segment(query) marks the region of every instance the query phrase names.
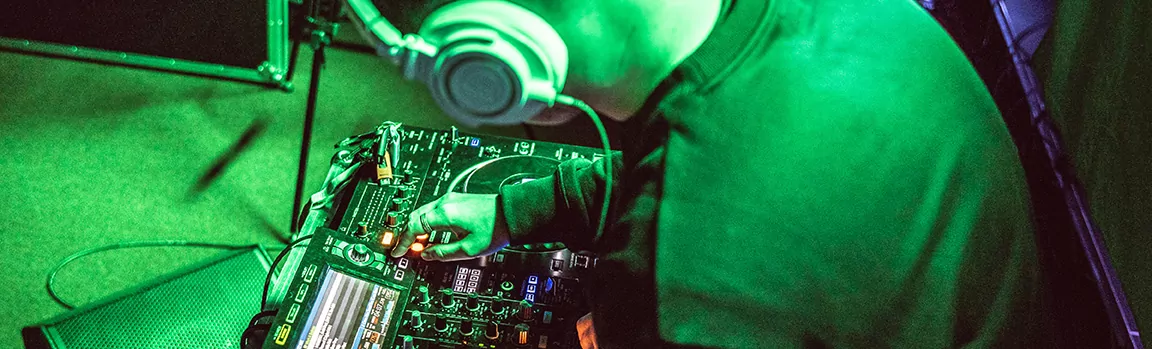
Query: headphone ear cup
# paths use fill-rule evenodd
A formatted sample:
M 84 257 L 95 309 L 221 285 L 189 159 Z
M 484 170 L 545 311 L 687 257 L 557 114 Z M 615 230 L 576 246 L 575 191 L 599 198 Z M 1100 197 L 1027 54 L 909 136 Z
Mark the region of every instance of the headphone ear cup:
M 567 47 L 556 31 L 544 20 L 527 9 L 504 1 L 482 0 L 454 3 L 439 9 L 426 19 L 419 34 L 439 48 L 427 76 L 420 79 L 426 83 L 436 101 L 446 113 L 465 125 L 509 125 L 525 122 L 555 103 L 556 96 L 563 88 L 568 67 Z

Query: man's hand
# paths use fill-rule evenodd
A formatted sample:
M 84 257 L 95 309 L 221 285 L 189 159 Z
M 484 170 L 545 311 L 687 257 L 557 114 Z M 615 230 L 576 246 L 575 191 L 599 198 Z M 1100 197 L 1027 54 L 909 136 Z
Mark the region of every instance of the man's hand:
M 509 244 L 509 234 L 507 224 L 502 213 L 498 211 L 496 194 L 480 194 L 448 193 L 437 200 L 413 210 L 408 218 L 407 227 L 400 234 L 398 242 L 390 254 L 394 257 L 399 257 L 405 254 L 419 235 L 430 233 L 430 230 L 451 231 L 456 234 L 457 240 L 450 243 L 435 245 L 424 250 L 420 255 L 424 260 L 449 261 L 467 259 L 494 253 Z
M 581 346 L 582 349 L 597 349 L 597 342 L 592 313 L 588 313 L 579 319 L 576 325 Z

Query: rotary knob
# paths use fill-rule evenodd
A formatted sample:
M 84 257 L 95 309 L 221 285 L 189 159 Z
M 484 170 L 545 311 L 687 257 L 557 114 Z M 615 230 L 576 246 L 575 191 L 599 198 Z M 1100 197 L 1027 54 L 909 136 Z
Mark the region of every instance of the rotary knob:
M 363 266 L 371 263 L 373 258 L 371 250 L 366 246 L 362 244 L 357 244 L 348 249 L 347 259 L 355 264 Z
M 357 237 L 363 237 L 367 236 L 368 232 L 368 223 L 362 221 L 357 224 L 357 228 L 353 235 Z
M 468 297 L 466 304 L 467 309 L 471 310 L 472 311 L 478 311 L 480 308 L 480 303 L 477 294 L 473 294 Z
M 413 338 L 410 336 L 404 336 L 402 342 L 401 349 L 414 349 L 415 347 Z
M 495 340 L 499 338 L 500 333 L 499 332 L 499 328 L 497 323 L 493 322 L 488 325 L 485 330 L 484 334 L 485 338 L 487 338 L 491 340 Z
M 419 328 L 424 326 L 424 320 L 420 312 L 414 310 L 411 314 L 410 325 L 413 327 Z
M 463 320 L 461 323 L 459 330 L 462 335 L 468 336 L 472 335 L 474 331 L 474 327 L 472 321 L 470 320 Z
M 498 299 L 492 301 L 492 303 L 490 309 L 490 313 L 498 315 L 504 313 L 505 309 L 503 302 Z
M 437 318 L 434 325 L 434 329 L 439 332 L 446 332 L 448 329 L 448 324 L 446 319 L 442 317 L 438 317 L 440 318 Z
M 419 303 L 426 305 L 431 302 L 431 298 L 428 287 L 423 285 L 419 286 L 417 290 L 419 295 Z
M 399 224 L 400 212 L 389 212 L 386 217 L 385 224 L 389 227 L 396 228 Z
M 531 303 L 523 299 L 519 304 L 519 310 L 517 311 L 517 315 L 519 319 L 525 322 L 531 322 L 534 318 L 534 310 Z
M 529 340 L 529 326 L 525 324 L 519 324 L 515 327 L 516 331 L 516 340 L 517 344 L 522 345 L 527 345 Z
M 455 300 L 452 290 L 448 289 L 442 289 L 442 295 L 440 301 L 440 305 L 446 308 L 451 307 L 455 305 Z

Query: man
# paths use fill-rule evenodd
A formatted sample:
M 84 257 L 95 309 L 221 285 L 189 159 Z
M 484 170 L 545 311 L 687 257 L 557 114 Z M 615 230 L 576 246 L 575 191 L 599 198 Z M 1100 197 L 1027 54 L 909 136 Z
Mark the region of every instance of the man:
M 429 248 L 421 256 L 429 260 L 456 260 L 489 254 L 509 244 L 562 241 L 574 250 L 592 250 L 601 257 L 594 276 L 586 281 L 591 290 L 596 337 L 586 345 L 607 348 L 704 347 L 734 348 L 837 347 L 1020 347 L 1032 345 L 1035 260 L 1026 191 L 1015 148 L 987 92 L 965 58 L 933 20 L 910 0 L 509 0 L 538 14 L 552 25 L 569 46 L 570 70 L 565 92 L 624 124 L 623 157 L 617 161 L 607 229 L 597 234 L 605 182 L 602 164 L 578 159 L 561 164 L 553 176 L 502 189 L 499 195 L 449 194 L 414 211 L 394 255 L 402 254 L 417 235 L 428 229 L 453 230 L 461 240 Z M 381 12 L 408 33 L 431 11 L 449 1 L 409 0 L 382 5 Z

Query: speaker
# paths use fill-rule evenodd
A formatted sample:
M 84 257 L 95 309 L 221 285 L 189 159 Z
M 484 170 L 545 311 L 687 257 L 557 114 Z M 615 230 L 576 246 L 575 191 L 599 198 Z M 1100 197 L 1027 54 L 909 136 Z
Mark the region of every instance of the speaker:
M 236 252 L 224 253 L 221 257 L 168 275 L 148 284 L 126 291 L 70 312 L 39 325 L 25 327 L 22 332 L 26 349 L 52 348 L 57 349 L 186 348 L 190 349 L 227 348 L 238 348 L 240 337 L 250 319 L 259 309 L 264 280 L 271 263 L 265 251 L 258 246 Z

